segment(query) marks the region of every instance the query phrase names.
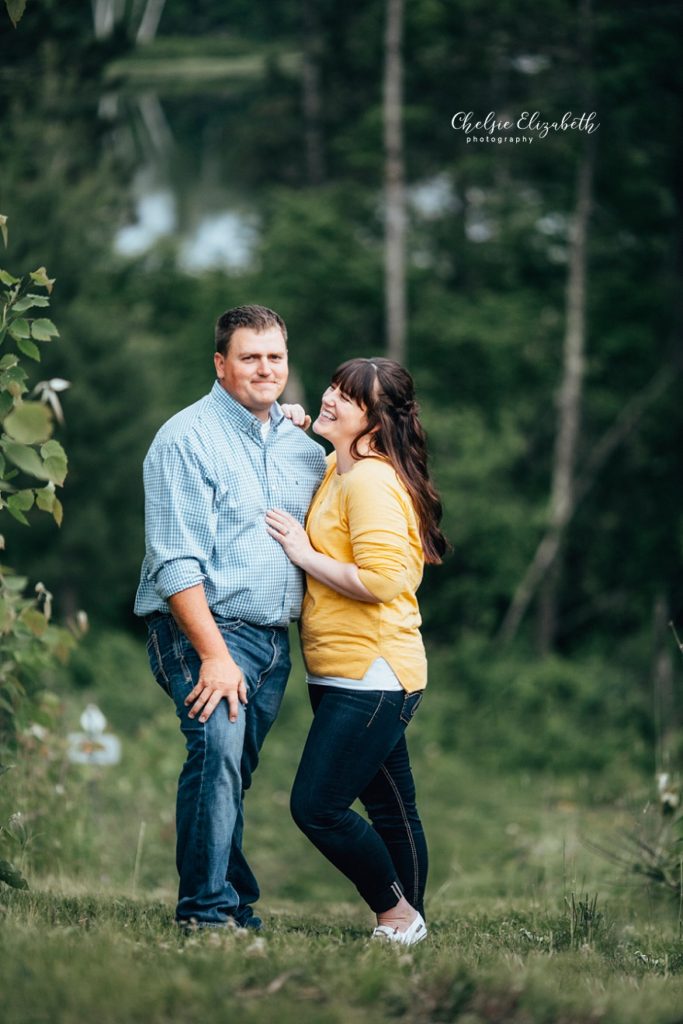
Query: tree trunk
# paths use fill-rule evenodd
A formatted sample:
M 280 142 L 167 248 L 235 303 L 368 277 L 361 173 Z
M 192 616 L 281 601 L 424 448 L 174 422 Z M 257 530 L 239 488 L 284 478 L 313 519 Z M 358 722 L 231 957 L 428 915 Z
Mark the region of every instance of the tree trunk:
M 567 285 L 563 373 L 558 404 L 558 415 L 550 502 L 549 531 L 557 537 L 557 546 L 553 563 L 542 584 L 537 619 L 537 644 L 541 655 L 547 654 L 554 646 L 558 625 L 558 611 L 564 565 L 564 547 L 566 528 L 571 518 L 576 501 L 574 476 L 581 418 L 586 336 L 586 276 L 588 227 L 591 207 L 594 151 L 593 139 L 590 135 L 586 137 L 577 176 L 576 207 L 572 227 Z M 591 0 L 579 0 L 579 54 L 584 74 L 583 100 L 586 111 L 592 110 L 592 59 L 591 55 L 592 17 Z
M 563 375 L 558 401 L 558 421 L 553 466 L 548 533 L 555 539 L 555 552 L 552 569 L 546 576 L 541 591 L 538 622 L 538 645 L 541 654 L 546 654 L 552 648 L 557 630 L 558 602 L 563 566 L 563 552 L 565 533 L 575 505 L 575 472 L 577 447 L 579 438 L 585 365 L 586 323 L 586 283 L 587 241 L 592 192 L 593 146 L 589 137 L 578 170 L 576 207 L 571 239 L 566 302 L 566 324 L 563 355 Z
M 633 396 L 613 423 L 592 447 L 590 456 L 574 483 L 574 497 L 571 515 L 590 491 L 605 464 L 622 443 L 636 430 L 643 416 L 678 378 L 682 368 L 676 363 L 659 369 L 642 391 Z M 560 547 L 559 536 L 548 531 L 540 542 L 509 607 L 499 630 L 498 639 L 504 643 L 513 639 L 538 588 L 552 568 Z
M 653 604 L 653 653 L 651 674 L 653 691 L 655 738 L 655 769 L 657 773 L 671 771 L 671 738 L 676 729 L 677 724 L 675 714 L 676 706 L 673 673 L 672 647 L 669 627 L 670 611 L 665 593 L 658 593 Z
M 165 4 L 165 0 L 147 0 L 143 15 L 136 36 L 136 43 L 139 45 L 144 45 L 153 41 L 156 35 Z
M 404 8 L 403 0 L 387 0 L 387 15 L 385 37 L 385 64 L 383 110 L 385 166 L 384 180 L 385 192 L 385 293 L 387 352 L 389 357 L 404 363 L 406 358 L 406 337 L 407 315 L 406 290 L 406 203 L 402 127 L 402 88 L 403 70 L 401 50 Z
M 303 12 L 304 38 L 302 75 L 302 100 L 304 119 L 306 170 L 309 184 L 317 185 L 324 180 L 324 162 L 321 123 L 322 101 L 321 95 L 320 72 L 321 35 L 314 0 L 304 0 Z
M 566 528 L 573 514 L 576 503 L 575 471 L 577 442 L 579 433 L 584 367 L 585 333 L 585 282 L 587 233 L 592 187 L 593 146 L 588 144 L 579 167 L 576 209 L 570 248 L 562 382 L 558 399 L 558 424 L 554 456 L 548 527 L 529 567 L 515 593 L 500 630 L 500 638 L 507 642 L 514 637 L 539 585 L 547 580 L 539 610 L 538 642 L 541 653 L 546 653 L 552 645 L 557 625 L 557 600 L 562 567 L 558 561 L 562 548 Z M 550 569 L 553 575 L 548 579 Z
M 173 151 L 175 143 L 170 127 L 157 93 L 153 91 L 146 91 L 139 94 L 137 98 L 137 104 L 143 127 L 143 142 L 149 162 L 163 165 L 167 163 L 169 155 Z
M 102 39 L 108 38 L 112 34 L 115 22 L 115 0 L 92 0 L 92 5 L 94 32 L 96 39 Z

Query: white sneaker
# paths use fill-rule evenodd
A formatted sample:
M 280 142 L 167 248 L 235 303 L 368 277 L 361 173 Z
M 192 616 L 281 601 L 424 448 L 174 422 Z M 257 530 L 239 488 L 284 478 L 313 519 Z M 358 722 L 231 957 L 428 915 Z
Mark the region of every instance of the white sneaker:
M 394 943 L 408 945 L 417 944 L 427 937 L 428 931 L 424 920 L 420 914 L 418 913 L 413 921 L 404 932 L 387 925 L 379 925 L 372 931 L 372 938 L 377 938 Z

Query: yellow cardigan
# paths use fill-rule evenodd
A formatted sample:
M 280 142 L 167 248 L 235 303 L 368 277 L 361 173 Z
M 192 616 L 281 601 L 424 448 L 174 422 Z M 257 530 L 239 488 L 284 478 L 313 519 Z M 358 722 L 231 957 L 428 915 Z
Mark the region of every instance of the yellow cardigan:
M 378 600 L 377 604 L 363 602 L 342 595 L 308 575 L 301 620 L 301 639 L 305 663 L 310 674 L 361 679 L 375 658 L 385 658 L 407 692 L 423 689 L 427 681 L 427 663 L 419 628 L 421 620 L 415 593 L 422 579 L 424 558 L 416 514 L 410 496 L 389 462 L 375 457 L 358 460 L 349 472 L 339 475 L 336 471 L 336 454 L 329 455 L 327 471 L 309 511 L 306 527 L 313 548 L 339 561 L 357 564 L 362 583 Z

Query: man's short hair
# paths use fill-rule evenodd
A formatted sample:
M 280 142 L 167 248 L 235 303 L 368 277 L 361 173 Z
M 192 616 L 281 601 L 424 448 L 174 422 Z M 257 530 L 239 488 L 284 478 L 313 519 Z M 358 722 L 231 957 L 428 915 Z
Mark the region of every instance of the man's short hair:
M 247 328 L 257 332 L 261 332 L 273 327 L 279 327 L 282 332 L 285 343 L 287 342 L 287 330 L 283 319 L 274 311 L 266 307 L 258 305 L 244 305 L 227 310 L 217 320 L 215 330 L 215 342 L 216 352 L 226 356 L 233 333 L 240 328 Z

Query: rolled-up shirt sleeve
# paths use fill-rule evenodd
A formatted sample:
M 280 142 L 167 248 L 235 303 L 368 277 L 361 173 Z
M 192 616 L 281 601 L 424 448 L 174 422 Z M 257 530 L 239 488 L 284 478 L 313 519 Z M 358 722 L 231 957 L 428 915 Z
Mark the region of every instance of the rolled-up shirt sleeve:
M 354 561 L 358 568 L 361 582 L 379 603 L 389 603 L 406 588 L 408 581 L 409 541 L 407 515 L 400 486 L 395 478 L 387 473 L 373 475 L 356 470 L 350 475 L 346 489 L 346 511 Z
M 145 489 L 145 533 L 147 574 L 159 596 L 164 600 L 181 591 L 203 583 L 215 542 L 216 521 L 214 492 L 192 452 L 181 444 L 168 444 L 155 447 L 148 453 L 143 470 Z

